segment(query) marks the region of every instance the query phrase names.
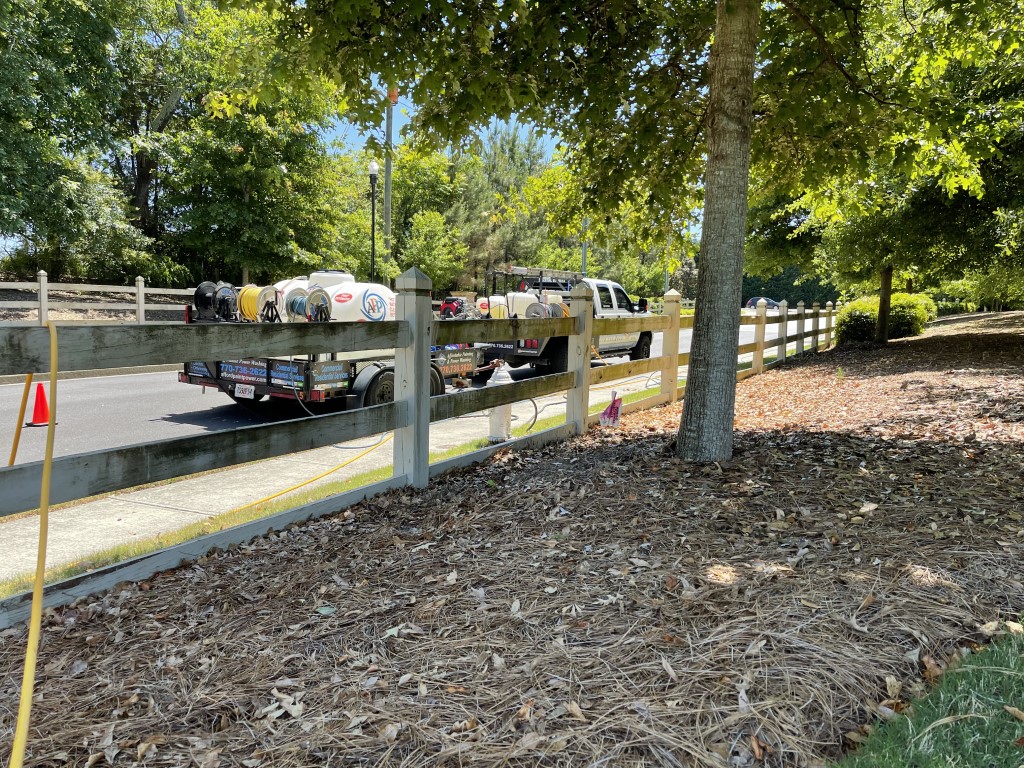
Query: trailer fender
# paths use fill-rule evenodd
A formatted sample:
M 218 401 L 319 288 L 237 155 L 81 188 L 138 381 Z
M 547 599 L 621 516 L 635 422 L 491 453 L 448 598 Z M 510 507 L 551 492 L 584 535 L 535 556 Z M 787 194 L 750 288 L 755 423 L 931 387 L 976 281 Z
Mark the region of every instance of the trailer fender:
M 351 386 L 350 397 L 354 397 L 357 407 L 363 407 L 365 394 L 371 383 L 381 370 L 385 368 L 383 364 L 375 362 L 367 365 L 359 372 Z

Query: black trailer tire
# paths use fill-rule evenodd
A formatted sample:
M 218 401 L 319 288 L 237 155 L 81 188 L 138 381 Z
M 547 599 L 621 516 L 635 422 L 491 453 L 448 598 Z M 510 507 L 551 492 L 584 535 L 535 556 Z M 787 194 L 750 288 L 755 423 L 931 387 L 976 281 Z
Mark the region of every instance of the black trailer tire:
M 431 365 L 430 374 L 430 396 L 434 397 L 446 394 L 445 393 L 445 387 L 444 378 L 440 370 L 435 365 Z
M 553 373 L 562 373 L 568 371 L 568 346 L 569 340 L 566 338 L 554 338 L 549 341 L 548 346 L 549 351 L 550 371 Z
M 394 401 L 395 389 L 394 370 L 389 368 L 383 368 L 369 384 L 364 394 L 363 401 L 363 406 L 372 406 L 390 403 Z
M 450 319 L 454 317 L 454 313 L 451 308 L 445 307 L 440 313 L 441 319 Z
M 630 352 L 629 356 L 631 360 L 641 360 L 650 358 L 651 354 L 652 336 L 647 333 L 642 333 L 637 343 Z

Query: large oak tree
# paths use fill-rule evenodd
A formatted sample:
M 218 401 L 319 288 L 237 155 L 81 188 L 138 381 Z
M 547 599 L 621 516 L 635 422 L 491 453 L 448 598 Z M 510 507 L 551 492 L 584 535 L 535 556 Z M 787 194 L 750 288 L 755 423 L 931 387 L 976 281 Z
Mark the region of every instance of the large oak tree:
M 378 122 L 385 98 L 379 83 L 394 83 L 418 105 L 417 126 L 445 140 L 467 136 L 493 118 L 520 115 L 560 134 L 595 213 L 642 189 L 653 220 L 670 220 L 673 212 L 703 202 L 704 218 L 692 360 L 678 450 L 683 459 L 706 461 L 729 458 L 732 450 L 733 384 L 749 169 L 753 163 L 761 179 L 792 193 L 817 184 L 823 175 L 865 165 L 879 154 L 943 174 L 954 185 L 969 184 L 976 159 L 987 151 L 985 133 L 972 129 L 982 116 L 969 114 L 943 86 L 940 73 L 951 63 L 990 54 L 1001 14 L 1017 9 L 1018 2 L 985 3 L 980 0 L 784 0 L 764 6 L 754 0 L 718 0 L 714 9 L 699 0 L 653 3 L 613 0 L 584 4 L 560 0 L 484 4 L 462 0 L 419 0 L 412 2 L 274 0 L 266 4 L 280 14 L 279 52 L 282 76 L 293 82 L 304 73 L 327 74 L 343 87 L 351 109 L 366 125 Z

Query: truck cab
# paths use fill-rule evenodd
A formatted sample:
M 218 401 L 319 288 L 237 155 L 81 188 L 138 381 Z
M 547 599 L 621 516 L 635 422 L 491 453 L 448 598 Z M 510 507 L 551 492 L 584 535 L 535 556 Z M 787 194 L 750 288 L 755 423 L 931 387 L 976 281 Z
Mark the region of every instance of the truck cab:
M 579 274 L 565 271 L 513 267 L 504 273 L 506 286 L 510 281 L 513 288 L 502 293 L 494 290 L 487 300 L 489 306 L 504 306 L 501 316 L 518 317 L 565 317 L 569 315 L 570 291 L 581 283 L 590 287 L 593 295 L 593 311 L 596 318 L 650 317 L 645 300 L 634 303 L 620 284 L 613 281 L 585 277 Z M 565 336 L 494 343 L 486 347 L 484 360 L 503 359 L 512 366 L 528 364 L 548 369 L 552 373 L 568 370 L 568 340 Z M 599 356 L 628 354 L 631 359 L 644 359 L 650 357 L 652 338 L 651 331 L 603 335 L 595 340 L 594 350 Z M 497 281 L 493 277 L 490 284 L 497 289 Z

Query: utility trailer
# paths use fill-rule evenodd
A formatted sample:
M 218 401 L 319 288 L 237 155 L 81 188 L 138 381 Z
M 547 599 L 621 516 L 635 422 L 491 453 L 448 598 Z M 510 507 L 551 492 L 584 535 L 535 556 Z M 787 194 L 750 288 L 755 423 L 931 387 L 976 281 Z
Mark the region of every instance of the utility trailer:
M 384 350 L 379 352 L 338 353 L 281 357 L 186 362 L 178 377 L 179 382 L 219 390 L 240 403 L 259 401 L 267 397 L 311 403 L 336 402 L 349 409 L 393 402 L 395 392 L 393 355 Z M 187 309 L 187 323 L 214 323 L 279 322 L 285 316 L 292 322 L 329 321 L 334 303 L 364 302 L 376 315 L 378 304 L 393 306 L 393 294 L 386 287 L 345 281 L 326 288 L 312 280 L 329 281 L 322 273 L 279 283 L 275 290 L 247 286 L 237 290 L 229 284 L 204 283 L 197 287 L 192 306 Z M 464 344 L 455 344 L 431 349 L 431 397 L 445 394 L 447 379 L 471 377 L 482 364 L 483 351 Z M 377 319 L 387 319 L 394 311 L 384 309 Z M 301 304 L 306 313 L 301 320 L 297 313 Z M 308 281 L 307 287 L 296 286 L 296 281 Z M 369 317 L 365 307 L 358 310 Z

